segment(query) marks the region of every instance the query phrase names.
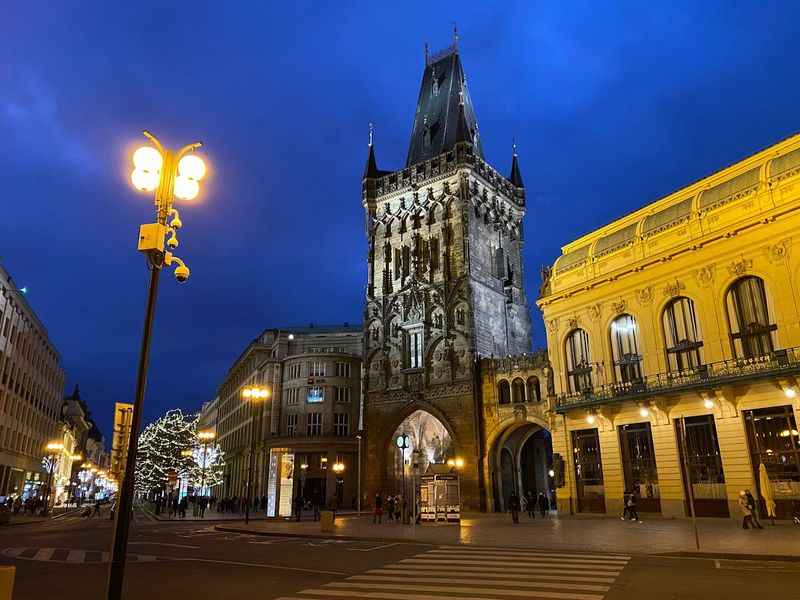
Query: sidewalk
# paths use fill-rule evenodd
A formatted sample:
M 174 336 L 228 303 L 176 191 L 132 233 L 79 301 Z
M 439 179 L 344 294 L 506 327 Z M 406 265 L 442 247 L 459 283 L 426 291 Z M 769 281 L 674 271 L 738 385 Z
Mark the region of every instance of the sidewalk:
M 219 530 L 275 536 L 309 536 L 346 539 L 359 539 L 394 542 L 414 542 L 434 544 L 460 544 L 522 547 L 536 549 L 623 553 L 628 554 L 656 554 L 697 553 L 691 520 L 653 518 L 640 524 L 607 517 L 554 517 L 531 520 L 521 515 L 519 525 L 513 525 L 509 515 L 472 513 L 464 515 L 461 524 L 396 525 L 385 523 L 373 526 L 371 516 L 337 518 L 333 534 L 321 534 L 320 523 L 306 522 L 267 521 L 249 525 L 219 526 Z M 800 558 L 800 528 L 788 522 L 780 522 L 774 526 L 764 523 L 764 530 L 743 530 L 737 521 L 726 519 L 698 519 L 700 553 L 795 557 Z

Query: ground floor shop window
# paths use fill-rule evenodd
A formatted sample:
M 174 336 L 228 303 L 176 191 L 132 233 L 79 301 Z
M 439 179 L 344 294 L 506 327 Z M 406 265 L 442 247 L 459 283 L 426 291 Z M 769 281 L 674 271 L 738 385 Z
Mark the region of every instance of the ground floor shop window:
M 693 499 L 695 515 L 702 517 L 729 517 L 729 512 L 724 474 L 715 424 L 713 415 L 702 415 L 675 421 L 679 455 L 682 467 L 686 515 L 691 514 L 689 495 L 690 490 Z
M 650 422 L 645 422 L 619 426 L 620 445 L 626 492 L 636 495 L 638 510 L 642 512 L 661 512 L 659 483 Z
M 776 514 L 777 518 L 791 518 L 795 507 L 800 505 L 800 436 L 792 407 L 787 405 L 775 407 L 745 411 L 744 414 L 754 479 L 759 496 L 768 495 L 770 491 L 775 502 Z M 771 490 L 761 490 L 758 466 L 763 463 L 769 477 Z
M 605 513 L 605 502 L 604 485 L 598 429 L 586 429 L 572 432 L 574 463 L 577 492 L 577 507 L 579 512 Z

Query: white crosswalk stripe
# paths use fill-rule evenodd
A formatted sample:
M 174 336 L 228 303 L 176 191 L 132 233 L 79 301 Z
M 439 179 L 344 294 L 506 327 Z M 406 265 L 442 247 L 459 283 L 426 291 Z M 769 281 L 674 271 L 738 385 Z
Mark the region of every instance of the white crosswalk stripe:
M 301 590 L 294 596 L 283 597 L 276 600 L 343 600 L 347 599 L 400 600 L 511 600 L 518 598 L 527 598 L 557 600 L 602 600 L 630 560 L 630 556 L 605 554 L 554 553 L 534 550 L 460 546 L 441 546 L 432 550 L 349 577 L 342 581 L 334 581 L 312 589 Z

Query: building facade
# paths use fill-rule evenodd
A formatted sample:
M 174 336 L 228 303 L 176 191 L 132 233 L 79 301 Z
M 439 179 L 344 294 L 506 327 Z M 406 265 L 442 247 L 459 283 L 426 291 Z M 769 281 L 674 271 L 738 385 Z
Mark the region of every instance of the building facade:
M 368 246 L 368 277 L 364 319 L 365 413 L 365 472 L 364 501 L 370 504 L 376 493 L 398 493 L 413 459 L 399 454 L 394 442 L 399 433 L 410 434 L 424 461 L 437 462 L 448 458 L 460 459 L 461 501 L 467 508 L 501 508 L 511 489 L 534 486 L 535 477 L 526 487 L 521 481 L 523 447 L 530 436 L 547 429 L 546 405 L 542 392 L 528 392 L 547 380 L 547 356 L 531 354 L 530 314 L 522 283 L 524 271 L 522 256 L 525 192 L 515 148 L 508 177 L 502 175 L 485 160 L 478 125 L 456 44 L 433 56 L 426 56 L 405 167 L 394 171 L 379 170 L 372 138 L 362 184 L 362 203 L 365 211 Z M 430 434 L 414 432 L 435 418 Z M 505 386 L 513 385 L 517 392 L 505 394 Z M 548 471 L 541 463 L 538 472 Z
M 557 494 L 562 511 L 621 513 L 624 492 L 638 494 L 639 510 L 681 517 L 693 510 L 700 516 L 738 516 L 737 498 L 743 489 L 775 498 L 778 516 L 790 515 L 792 502 L 800 500 L 800 446 L 798 442 L 800 347 L 800 259 L 796 233 L 800 224 L 800 136 L 793 136 L 567 244 L 547 275 L 538 302 L 546 323 L 549 357 L 554 373 L 552 436 L 555 453 L 564 459 L 565 483 Z M 760 464 L 768 471 L 770 490 L 760 486 Z
M 358 479 L 358 432 L 360 427 L 362 327 L 345 325 L 340 327 L 310 327 L 267 330 L 249 345 L 230 370 L 215 404 L 217 440 L 223 451 L 226 464 L 221 496 L 246 497 L 251 443 L 255 439 L 253 461 L 253 496 L 266 499 L 266 511 L 269 516 L 285 516 L 292 513 L 292 500 L 299 496 L 329 504 L 335 497 L 340 507 L 352 507 L 356 502 Z M 267 386 L 272 396 L 264 402 L 252 403 L 242 397 L 242 389 L 252 385 Z
M 46 330 L 7 271 L 0 265 L 0 496 L 43 495 L 46 470 L 42 463 L 46 444 L 54 438 L 61 438 L 60 414 L 65 378 L 58 353 L 49 338 Z
M 133 405 L 129 403 L 116 402 L 115 406 L 109 471 L 114 480 L 121 484 L 123 475 L 125 471 L 129 445 L 133 412 Z

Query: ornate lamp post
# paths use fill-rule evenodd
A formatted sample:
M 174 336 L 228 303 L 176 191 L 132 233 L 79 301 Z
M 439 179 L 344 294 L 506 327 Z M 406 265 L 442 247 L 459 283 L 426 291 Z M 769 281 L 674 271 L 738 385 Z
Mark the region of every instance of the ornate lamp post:
M 410 438 L 407 434 L 403 433 L 396 438 L 396 444 L 399 450 L 400 448 L 401 460 L 402 497 L 401 499 L 402 505 L 402 522 L 406 524 L 406 500 L 405 471 L 405 450 L 410 447 Z
M 205 176 L 206 168 L 202 158 L 190 153 L 202 145 L 198 142 L 184 146 L 176 152 L 166 149 L 155 136 L 145 130 L 144 134 L 153 145 L 139 148 L 133 155 L 134 170 L 131 176 L 132 185 L 140 191 L 153 192 L 156 212 L 156 222 L 140 226 L 138 250 L 146 255 L 151 274 L 137 374 L 136 389 L 125 468 L 118 496 L 107 591 L 107 600 L 121 600 L 130 520 L 133 499 L 136 458 L 150 350 L 150 344 L 159 277 L 162 268 L 176 263 L 175 276 L 179 282 L 187 281 L 190 273 L 184 262 L 165 249 L 165 243 L 171 250 L 178 246 L 177 231 L 183 226 L 178 212 L 173 206 L 174 198 L 191 201 L 199 194 L 199 181 Z
M 255 404 L 263 400 L 268 399 L 271 395 L 271 388 L 262 386 L 247 386 L 242 391 L 242 397 L 246 400 L 250 402 L 251 410 L 251 444 L 248 465 L 248 473 L 246 494 L 245 517 L 245 524 L 249 523 L 250 506 L 252 502 L 252 492 L 253 462 L 255 451 Z
M 46 489 L 45 491 L 44 506 L 41 513 L 44 515 L 48 514 L 50 507 L 50 500 L 53 477 L 56 463 L 59 455 L 63 451 L 64 447 L 63 443 L 55 441 L 49 443 L 44 447 L 47 452 L 46 457 L 49 463 L 48 468 L 48 476 Z

